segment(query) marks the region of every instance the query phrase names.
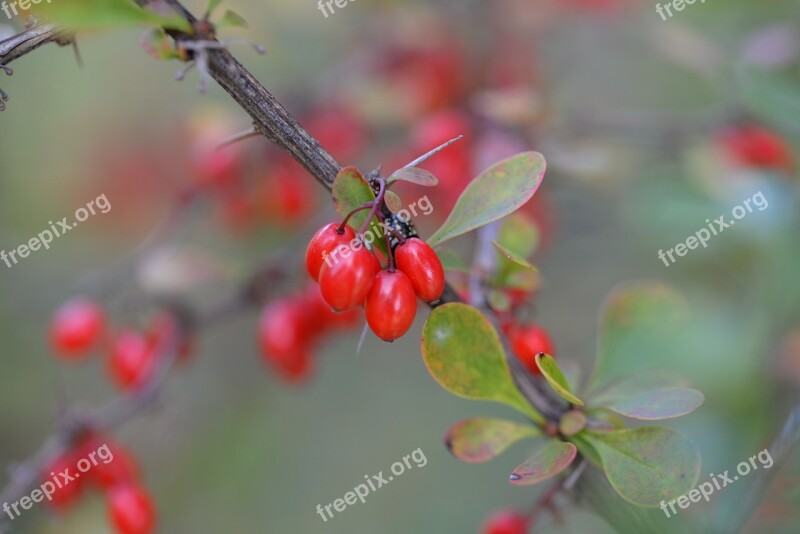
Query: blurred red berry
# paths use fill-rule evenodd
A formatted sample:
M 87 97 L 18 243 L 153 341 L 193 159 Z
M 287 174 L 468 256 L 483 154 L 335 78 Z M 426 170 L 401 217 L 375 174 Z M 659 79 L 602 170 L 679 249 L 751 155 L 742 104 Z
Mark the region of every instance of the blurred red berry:
M 74 475 L 78 474 L 76 465 L 79 459 L 75 451 L 70 450 L 61 454 L 44 467 L 41 477 L 43 486 L 48 483 L 47 488 L 53 487 L 50 497 L 46 502 L 58 512 L 62 512 L 75 503 L 83 492 L 85 480 Z M 74 479 L 65 481 L 61 474 L 68 470 L 67 475 Z
M 791 171 L 794 167 L 794 158 L 790 145 L 776 133 L 766 128 L 756 125 L 729 126 L 718 135 L 718 140 L 722 146 L 732 158 L 741 164 L 754 167 L 770 169 L 780 171 Z
M 81 441 L 77 449 L 80 456 L 93 462 L 90 470 L 85 473 L 88 478 L 104 489 L 108 489 L 117 485 L 138 480 L 140 471 L 138 463 L 129 449 L 109 436 L 91 434 Z
M 321 109 L 312 114 L 305 123 L 310 134 L 315 137 L 325 149 L 339 161 L 349 161 L 355 159 L 363 148 L 367 138 L 367 132 L 365 124 L 353 113 L 345 107 L 334 104 Z
M 148 343 L 146 338 L 138 332 L 130 331 L 125 331 L 116 338 L 113 344 L 109 361 L 109 372 L 115 384 L 123 390 L 136 389 L 150 378 L 155 370 L 156 354 Z
M 545 353 L 555 357 L 554 353 L 555 349 L 552 341 L 548 333 L 542 328 L 536 325 L 515 325 L 511 324 L 505 328 L 513 352 L 519 361 L 521 361 L 531 373 L 536 374 L 541 373 L 535 361 L 535 356 L 540 353 Z
M 264 216 L 267 220 L 279 223 L 283 225 L 290 225 L 301 222 L 311 214 L 317 201 L 316 190 L 306 171 L 296 162 L 289 160 L 282 160 L 268 169 L 264 178 L 259 185 L 258 193 Z
M 482 530 L 482 534 L 527 534 L 528 530 L 528 522 L 526 517 L 510 509 L 502 509 L 492 515 L 485 524 Z
M 155 507 L 148 492 L 139 486 L 132 484 L 122 484 L 111 489 L 107 495 L 107 503 L 112 522 L 119 534 L 149 534 L 155 531 L 156 525 L 156 514 Z
M 59 356 L 66 360 L 76 360 L 84 358 L 90 350 L 97 345 L 105 330 L 106 322 L 104 311 L 93 301 L 85 298 L 76 298 L 62 305 L 56 313 L 50 328 L 50 340 L 53 348 Z

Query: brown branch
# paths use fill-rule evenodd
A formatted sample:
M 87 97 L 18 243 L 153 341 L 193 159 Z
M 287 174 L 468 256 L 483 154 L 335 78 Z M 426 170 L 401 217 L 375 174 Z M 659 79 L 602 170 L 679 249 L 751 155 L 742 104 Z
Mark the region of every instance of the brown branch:
M 7 65 L 11 62 L 29 53 L 46 44 L 53 42 L 63 45 L 69 43 L 71 40 L 68 34 L 59 30 L 54 24 L 38 24 L 0 42 L 0 65 Z

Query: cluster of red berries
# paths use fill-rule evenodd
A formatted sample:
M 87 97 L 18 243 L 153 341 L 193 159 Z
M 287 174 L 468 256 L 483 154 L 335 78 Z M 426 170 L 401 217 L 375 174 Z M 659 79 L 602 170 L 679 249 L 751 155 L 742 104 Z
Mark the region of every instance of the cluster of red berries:
M 392 252 L 396 265 L 384 270 L 376 256 L 357 239 L 353 230 L 336 223 L 331 223 L 321 228 L 312 238 L 306 252 L 306 267 L 311 278 L 318 282 L 323 299 L 334 311 L 343 312 L 364 305 L 368 324 L 377 336 L 386 341 L 393 341 L 406 333 L 414 322 L 417 296 L 427 302 L 434 302 L 441 297 L 445 286 L 444 270 L 438 257 L 431 247 L 416 237 L 412 237 L 397 245 Z
M 525 516 L 511 509 L 501 509 L 495 513 L 487 520 L 482 529 L 482 534 L 527 534 L 529 525 L 529 519 Z
M 356 310 L 340 313 L 333 312 L 323 299 L 318 286 L 310 283 L 307 288 L 298 294 L 286 296 L 272 301 L 263 310 L 258 328 L 259 343 L 264 361 L 289 382 L 299 382 L 309 377 L 313 370 L 313 353 L 320 339 L 330 332 L 353 327 L 358 321 L 358 314 Z
M 552 340 L 547 331 L 543 328 L 535 324 L 519 324 L 512 322 L 506 322 L 502 328 L 504 333 L 507 337 L 512 351 L 516 358 L 524 365 L 527 370 L 533 374 L 542 374 L 535 361 L 535 355 L 542 353 L 555 357 L 555 348 Z
M 136 389 L 151 378 L 166 341 L 182 334 L 176 318 L 170 314 L 158 314 L 145 333 L 134 330 L 126 329 L 114 335 L 108 335 L 108 322 L 105 311 L 96 303 L 89 299 L 80 297 L 71 300 L 62 305 L 56 313 L 50 327 L 50 343 L 58 357 L 65 361 L 83 361 L 99 348 L 106 347 L 108 352 L 107 371 L 113 382 L 122 390 Z M 192 352 L 191 341 L 186 337 L 182 337 L 179 349 L 178 362 L 185 362 Z
M 98 489 L 105 494 L 109 516 L 118 534 L 150 534 L 156 530 L 156 512 L 154 503 L 149 493 L 141 484 L 140 469 L 136 460 L 130 451 L 121 444 L 109 437 L 91 433 L 78 440 L 75 446 L 58 456 L 43 469 L 42 480 L 50 480 L 58 476 L 59 486 L 51 495 L 51 500 L 45 501 L 57 512 L 62 513 L 66 511 L 90 488 Z M 76 469 L 80 462 L 87 463 L 90 457 L 92 462 L 88 469 Z M 110 454 L 98 461 L 98 451 L 106 448 Z M 73 479 L 62 483 L 59 474 L 66 472 Z

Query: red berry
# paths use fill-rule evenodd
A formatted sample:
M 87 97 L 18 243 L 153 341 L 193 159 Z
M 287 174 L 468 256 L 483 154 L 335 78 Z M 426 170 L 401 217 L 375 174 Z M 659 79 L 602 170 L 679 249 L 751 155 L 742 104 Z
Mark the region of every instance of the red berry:
M 532 374 L 539 374 L 541 373 L 535 361 L 535 356 L 540 353 L 545 353 L 551 356 L 555 357 L 553 343 L 546 330 L 536 325 L 519 326 L 511 325 L 506 328 L 506 332 L 509 338 L 512 350 L 516 356 L 527 368 Z
M 156 514 L 154 505 L 148 493 L 142 488 L 132 484 L 122 484 L 109 491 L 107 503 L 110 515 L 118 533 L 123 534 L 148 534 L 155 531 L 156 521 Z
M 346 226 L 342 234 L 337 233 L 339 223 L 330 223 L 318 230 L 311 240 L 307 248 L 306 255 L 306 269 L 313 280 L 318 281 L 321 267 L 325 261 L 325 256 L 329 254 L 340 245 L 350 246 L 348 244 L 355 238 L 355 234 L 351 228 Z
M 301 299 L 283 299 L 275 301 L 266 307 L 262 313 L 259 325 L 259 339 L 263 360 L 269 365 L 278 371 L 285 379 L 294 382 L 307 378 L 314 369 L 309 347 L 312 341 L 311 335 L 316 333 L 313 329 L 315 325 L 309 322 L 308 310 Z
M 364 303 L 372 287 L 376 275 L 380 270 L 380 263 L 374 255 L 364 248 L 352 248 L 348 245 L 339 246 L 338 253 L 322 264 L 319 275 L 319 284 L 324 299 L 335 311 L 346 311 Z
M 393 341 L 406 333 L 413 323 L 416 311 L 416 298 L 413 285 L 407 276 L 402 272 L 381 271 L 376 275 L 374 283 L 365 304 L 366 315 L 369 326 L 377 336 L 385 341 Z
M 398 269 L 408 276 L 417 295 L 426 302 L 432 302 L 437 300 L 441 297 L 445 286 L 444 269 L 435 251 L 423 241 L 417 238 L 411 238 L 395 249 L 395 258 Z
M 773 169 L 781 171 L 791 171 L 794 166 L 794 159 L 790 145 L 777 134 L 766 128 L 756 125 L 731 126 L 719 134 L 719 141 L 729 154 L 741 163 L 749 166 Z
M 297 351 L 302 347 L 306 345 L 307 333 L 303 316 L 305 311 L 298 301 L 290 299 L 281 299 L 272 302 L 263 309 L 259 325 L 259 341 L 263 353 L 276 356 L 283 356 Z
M 510 509 L 502 509 L 492 515 L 483 527 L 482 534 L 527 534 L 528 530 L 528 522 L 526 517 Z
M 92 463 L 91 471 L 86 472 L 88 476 L 102 488 L 108 489 L 124 483 L 132 482 L 139 479 L 140 468 L 137 461 L 128 448 L 108 436 L 92 435 L 82 441 L 78 450 L 83 458 L 94 458 L 98 464 Z
M 93 301 L 83 298 L 77 298 L 67 302 L 59 308 L 52 322 L 50 330 L 50 340 L 55 351 L 65 359 L 80 359 L 86 355 L 88 351 L 96 345 L 104 332 L 106 320 L 103 310 Z
M 58 456 L 50 463 L 44 467 L 42 475 L 42 482 L 50 481 L 55 487 L 47 504 L 60 512 L 72 505 L 81 495 L 83 491 L 84 479 L 74 477 L 77 471 L 76 465 L 79 459 L 74 451 L 68 451 Z M 59 475 L 69 469 L 69 475 L 74 478 L 70 481 L 63 481 L 63 477 Z M 54 480 L 60 483 L 60 488 Z
M 127 331 L 119 335 L 113 345 L 109 362 L 109 371 L 114 381 L 121 389 L 126 390 L 138 387 L 150 378 L 155 369 L 156 355 L 143 335 L 132 331 Z

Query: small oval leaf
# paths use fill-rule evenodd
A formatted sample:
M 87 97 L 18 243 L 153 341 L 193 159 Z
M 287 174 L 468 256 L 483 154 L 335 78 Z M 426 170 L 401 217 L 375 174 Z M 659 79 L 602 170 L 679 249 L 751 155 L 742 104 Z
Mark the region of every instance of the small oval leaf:
M 671 388 L 669 389 L 658 389 L 623 399 L 617 400 L 605 405 L 609 410 L 629 418 L 643 420 L 655 420 L 668 419 L 682 416 L 692 412 L 704 403 L 704 396 L 699 390 L 688 388 Z
M 513 471 L 509 478 L 510 483 L 516 485 L 532 485 L 557 475 L 572 464 L 577 454 L 577 447 L 571 443 L 552 438 L 543 438 L 538 441 L 536 448 L 530 457 Z
M 545 354 L 536 354 L 535 360 L 544 377 L 548 383 L 557 394 L 569 402 L 576 405 L 583 406 L 584 402 L 571 392 L 565 377 L 552 356 Z
M 391 184 L 397 181 L 406 181 L 418 185 L 430 187 L 438 185 L 438 179 L 430 172 L 424 169 L 416 167 L 411 167 L 409 168 L 403 168 L 396 171 L 388 178 L 387 183 Z
M 466 187 L 447 219 L 428 241 L 431 246 L 436 246 L 448 240 L 502 218 L 514 212 L 531 198 L 541 184 L 545 172 L 546 164 L 543 156 L 536 152 L 526 152 L 502 161 L 491 167 L 476 178 Z
M 622 498 L 636 505 L 646 507 L 657 507 L 661 501 L 674 499 L 678 496 L 687 492 L 696 485 L 700 470 L 700 455 L 694 445 L 682 434 L 671 429 L 659 427 L 644 427 L 603 433 L 585 433 L 581 434 L 595 450 L 601 459 L 607 477 L 610 483 Z
M 386 191 L 384 196 L 384 200 L 387 206 L 391 212 L 395 214 L 399 212 L 402 208 L 402 202 L 400 198 L 397 194 L 392 191 Z
M 689 382 L 680 374 L 670 371 L 657 369 L 640 372 L 615 380 L 598 392 L 587 396 L 587 400 L 594 406 L 600 406 L 615 401 L 639 395 L 657 389 L 679 388 L 688 386 Z
M 421 346 L 423 358 L 430 374 L 444 388 L 456 395 L 470 399 L 495 401 L 509 405 L 539 423 L 543 423 L 543 418 L 520 393 L 513 381 L 505 358 L 505 354 L 497 333 L 480 311 L 463 303 L 448 303 L 434 309 L 424 325 Z
M 530 425 L 500 419 L 484 418 L 475 418 L 461 421 L 452 426 L 445 435 L 445 443 L 448 449 L 456 458 L 469 463 L 478 463 L 490 460 L 502 453 L 511 445 L 525 438 L 539 435 L 539 431 Z

